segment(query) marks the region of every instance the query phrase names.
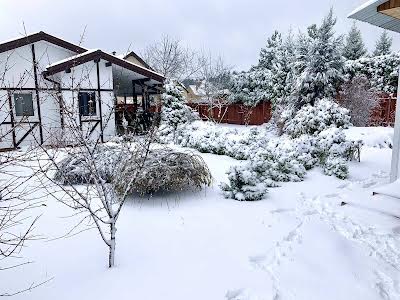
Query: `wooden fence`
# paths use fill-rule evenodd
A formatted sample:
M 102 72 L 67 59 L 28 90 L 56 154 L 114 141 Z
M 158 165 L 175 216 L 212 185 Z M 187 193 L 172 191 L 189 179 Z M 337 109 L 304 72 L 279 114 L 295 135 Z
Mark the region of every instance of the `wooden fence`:
M 187 104 L 199 113 L 202 120 L 213 120 L 220 123 L 236 124 L 241 125 L 260 125 L 268 122 L 271 118 L 272 113 L 271 108 L 271 104 L 268 102 L 264 102 L 254 107 L 250 107 L 240 104 L 232 104 L 216 105 L 212 106 L 207 104 Z M 370 119 L 369 126 L 394 126 L 395 121 L 396 99 L 396 95 L 390 96 L 391 95 L 382 94 L 379 99 L 379 105 L 374 109 Z M 341 102 L 339 98 L 337 102 Z
M 374 110 L 371 116 L 370 121 L 370 126 L 383 126 L 387 127 L 389 126 L 393 127 L 395 122 L 396 100 L 396 95 L 391 96 L 387 95 L 382 95 L 379 99 L 379 104 Z
M 250 107 L 240 104 L 221 104 L 223 105 L 196 104 L 192 103 L 188 105 L 198 112 L 202 120 L 213 120 L 220 123 L 243 125 L 260 125 L 268 122 L 271 118 L 272 114 L 270 102 L 267 101 L 259 104 L 254 107 Z M 394 126 L 396 105 L 396 95 L 393 96 L 382 94 L 379 99 L 379 105 L 374 110 L 370 119 L 370 126 Z M 128 121 L 133 118 L 137 110 L 134 105 L 118 105 L 116 110 L 117 116 L 117 122 L 119 126 L 122 121 L 122 113 L 124 110 Z M 161 111 L 159 107 L 152 106 L 148 109 L 152 113 Z
M 271 118 L 271 104 L 268 102 L 263 102 L 254 107 L 251 107 L 240 104 L 230 104 L 214 105 L 212 106 L 208 104 L 194 104 L 192 103 L 188 105 L 198 112 L 202 120 L 213 120 L 219 123 L 235 124 L 240 125 L 260 125 L 268 122 Z

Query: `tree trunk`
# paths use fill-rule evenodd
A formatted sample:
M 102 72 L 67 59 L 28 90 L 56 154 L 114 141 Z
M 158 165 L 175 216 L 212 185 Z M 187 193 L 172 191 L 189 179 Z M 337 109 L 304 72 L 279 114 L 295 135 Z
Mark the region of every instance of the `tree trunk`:
M 111 236 L 109 248 L 109 268 L 110 268 L 114 267 L 115 257 L 115 238 L 116 230 L 115 223 L 111 223 L 110 226 L 110 234 Z

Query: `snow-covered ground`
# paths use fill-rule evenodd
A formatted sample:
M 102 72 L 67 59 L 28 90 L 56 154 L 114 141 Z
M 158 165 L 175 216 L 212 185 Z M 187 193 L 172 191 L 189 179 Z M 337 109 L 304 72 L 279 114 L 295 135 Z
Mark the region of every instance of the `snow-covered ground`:
M 30 242 L 24 250 L 24 257 L 35 262 L 7 272 L 0 272 L 0 290 L 12 291 L 51 278 L 50 282 L 29 292 L 18 295 L 13 299 L 85 299 L 89 300 L 112 299 L 161 299 L 165 300 L 196 299 L 262 300 L 267 299 L 333 299 L 400 299 L 400 217 L 400 200 L 383 196 L 371 196 L 374 189 L 388 182 L 391 151 L 386 145 L 386 137 L 392 135 L 389 128 L 348 129 L 348 136 L 362 137 L 367 145 L 362 149 L 361 163 L 350 163 L 350 178 L 344 181 L 323 175 L 318 168 L 309 172 L 304 182 L 283 184 L 281 188 L 272 189 L 265 200 L 257 202 L 239 202 L 223 198 L 218 187 L 219 182 L 228 180 L 225 173 L 231 165 L 242 163 L 228 157 L 201 153 L 214 176 L 214 186 L 201 192 L 154 196 L 150 199 L 134 199 L 125 207 L 118 224 L 116 259 L 117 266 L 110 271 L 107 267 L 107 250 L 95 231 L 87 231 L 65 238 L 55 239 L 66 234 L 78 220 L 69 209 L 51 199 L 36 214 L 42 214 L 34 232 L 42 235 L 42 239 Z M 349 204 L 342 207 L 342 201 Z

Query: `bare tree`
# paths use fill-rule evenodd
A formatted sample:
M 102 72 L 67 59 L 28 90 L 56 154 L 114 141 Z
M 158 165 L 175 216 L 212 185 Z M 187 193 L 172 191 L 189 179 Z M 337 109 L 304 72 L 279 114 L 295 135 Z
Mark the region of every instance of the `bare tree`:
M 362 76 L 357 76 L 343 86 L 343 90 L 341 94 L 342 106 L 349 109 L 351 117 L 351 122 L 356 126 L 368 126 L 373 110 L 379 103 L 378 95 L 371 89 L 369 81 L 366 77 Z
M 209 110 L 213 120 L 218 121 L 222 120 L 227 112 L 227 99 L 229 95 L 229 86 L 232 67 L 226 64 L 221 56 L 214 59 L 210 53 L 203 52 L 198 58 L 200 68 L 199 69 L 198 73 L 200 84 L 199 88 L 202 94 L 202 98 L 209 106 Z M 218 113 L 216 116 L 212 115 L 215 108 L 217 109 Z
M 169 79 L 174 79 L 181 81 L 190 77 L 198 72 L 199 68 L 196 52 L 183 45 L 183 43 L 178 39 L 173 38 L 165 34 L 160 40 L 146 47 L 142 54 L 143 54 L 144 60 L 155 70 L 160 73 L 165 77 Z
M 42 148 L 49 162 L 40 164 L 42 173 L 41 182 L 43 187 L 47 190 L 49 195 L 75 211 L 75 216 L 82 216 L 77 224 L 67 233 L 72 235 L 79 225 L 87 221 L 90 228 L 95 228 L 109 250 L 108 264 L 111 269 L 115 263 L 115 255 L 117 224 L 121 211 L 128 197 L 131 193 L 138 176 L 143 168 L 148 155 L 153 135 L 153 130 L 148 136 L 139 142 L 121 142 L 115 152 L 107 152 L 107 147 L 97 142 L 82 141 L 81 143 L 68 148 L 67 162 L 61 158 L 66 155 L 66 149 L 59 148 L 53 149 Z M 80 171 L 87 175 L 84 180 L 77 174 L 78 179 L 72 177 L 66 173 L 66 168 L 70 162 L 74 163 L 79 162 Z M 108 155 L 113 155 L 115 165 L 108 166 L 115 169 L 110 177 L 105 174 L 103 164 L 110 163 Z M 127 166 L 135 170 L 135 174 L 129 174 L 125 172 Z M 107 154 L 102 156 L 103 146 Z M 76 185 L 81 183 L 86 185 Z M 117 164 L 119 161 L 124 163 Z
M 73 68 L 70 75 L 71 83 L 72 97 L 68 102 L 64 101 L 60 102 L 63 119 L 63 124 L 46 144 L 51 146 L 39 146 L 45 159 L 39 159 L 40 154 L 37 161 L 39 174 L 38 178 L 48 197 L 52 197 L 73 210 L 78 221 L 65 236 L 75 234 L 83 230 L 96 229 L 109 251 L 108 265 L 111 269 L 115 264 L 115 255 L 117 224 L 121 212 L 128 197 L 132 192 L 136 181 L 146 161 L 149 150 L 155 134 L 154 125 L 149 130 L 146 136 L 138 138 L 128 137 L 116 138 L 118 145 L 110 148 L 102 143 L 103 129 L 110 125 L 115 114 L 114 100 L 109 103 L 102 102 L 103 108 L 101 132 L 93 131 L 93 127 L 83 128 L 81 121 L 77 116 L 81 115 L 79 100 L 80 87 L 90 79 L 89 75 L 92 69 L 80 69 L 78 75 Z M 61 101 L 58 93 L 49 88 L 47 92 L 48 98 L 52 97 L 56 102 Z M 69 166 L 80 170 L 71 177 Z M 132 168 L 136 172 L 126 172 L 127 167 Z M 89 103 L 89 109 L 93 109 L 94 104 Z M 85 222 L 89 227 L 80 228 Z M 106 167 L 111 172 L 104 172 Z M 118 87 L 118 82 L 113 83 Z

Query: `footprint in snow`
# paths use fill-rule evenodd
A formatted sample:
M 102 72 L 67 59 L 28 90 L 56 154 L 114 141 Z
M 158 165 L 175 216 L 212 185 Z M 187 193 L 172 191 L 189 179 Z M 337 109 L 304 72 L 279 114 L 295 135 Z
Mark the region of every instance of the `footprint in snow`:
M 244 289 L 234 289 L 236 290 L 231 290 L 227 291 L 227 294 L 226 292 L 225 298 L 228 300 L 235 300 L 239 299 L 238 297 L 243 294 Z
M 225 299 L 230 300 L 259 300 L 260 298 L 256 296 L 251 294 L 248 290 L 242 288 L 240 289 L 230 290 L 226 292 Z
M 362 183 L 362 187 L 365 188 L 369 188 L 376 185 L 377 183 L 376 181 L 372 180 L 366 180 L 366 181 Z
M 400 234 L 400 226 L 399 226 L 392 228 L 392 232 L 395 234 Z
M 377 173 L 373 173 L 372 175 L 374 178 L 385 179 L 389 177 L 388 173 L 384 171 L 378 171 Z
M 332 194 L 330 194 L 323 196 L 326 198 L 340 198 L 340 194 L 336 193 Z
M 337 187 L 339 189 L 343 189 L 347 188 L 351 186 L 351 182 L 346 182 L 342 184 Z

